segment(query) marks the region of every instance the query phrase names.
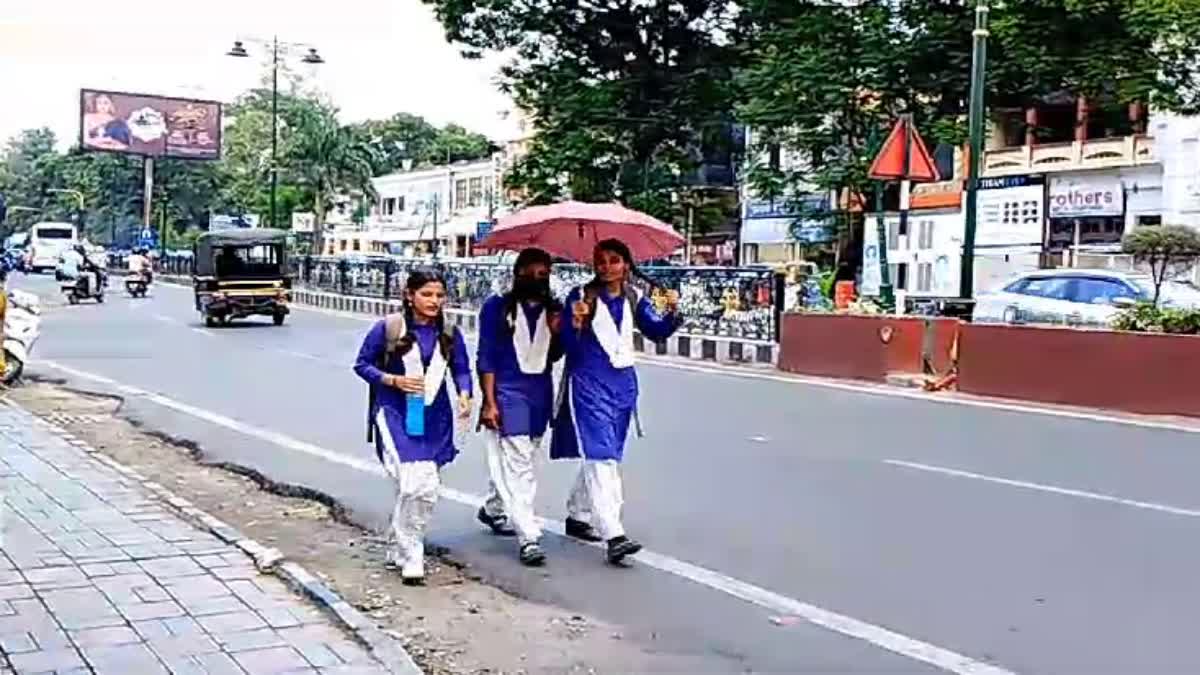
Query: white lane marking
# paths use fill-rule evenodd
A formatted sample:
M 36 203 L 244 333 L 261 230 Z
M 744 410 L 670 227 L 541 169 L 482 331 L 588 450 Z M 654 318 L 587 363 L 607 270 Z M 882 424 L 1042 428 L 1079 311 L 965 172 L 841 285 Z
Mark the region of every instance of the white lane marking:
M 843 635 L 862 640 L 888 651 L 961 675 L 1016 675 L 1009 671 L 866 622 L 787 597 L 709 569 L 644 549 L 637 557 L 641 563 L 769 610 L 798 616 L 813 624 Z M 51 361 L 40 361 L 46 365 L 69 375 L 110 386 L 125 394 L 142 397 L 157 404 L 251 437 L 372 475 L 386 477 L 386 473 L 378 464 L 348 456 L 263 428 L 252 425 L 99 375 L 79 370 Z M 441 494 L 452 501 L 476 507 L 483 503 L 484 497 L 443 486 Z M 563 535 L 561 524 L 541 518 L 547 530 Z
M 955 477 L 966 478 L 1008 486 L 1085 499 L 1175 515 L 1193 517 L 1200 517 L 1200 510 L 1189 509 L 1156 503 L 1128 499 L 1105 494 L 1032 482 L 1003 478 L 956 469 L 908 461 L 891 459 L 883 460 L 885 464 Z

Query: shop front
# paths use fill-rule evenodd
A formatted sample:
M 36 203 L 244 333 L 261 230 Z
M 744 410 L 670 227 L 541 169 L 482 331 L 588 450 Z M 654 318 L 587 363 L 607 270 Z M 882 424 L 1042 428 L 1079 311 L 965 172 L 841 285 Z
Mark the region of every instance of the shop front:
M 1047 193 L 1048 222 L 1045 245 L 1047 252 L 1058 252 L 1077 246 L 1108 248 L 1117 248 L 1125 232 L 1139 225 L 1160 224 L 1162 211 L 1162 170 L 1158 165 L 1128 169 L 1055 176 L 1049 182 Z
M 741 260 L 742 264 L 767 263 L 784 263 L 804 259 L 811 254 L 830 248 L 835 238 L 834 229 L 831 225 L 829 198 L 822 195 L 810 194 L 795 200 L 751 200 L 746 203 L 741 230 Z

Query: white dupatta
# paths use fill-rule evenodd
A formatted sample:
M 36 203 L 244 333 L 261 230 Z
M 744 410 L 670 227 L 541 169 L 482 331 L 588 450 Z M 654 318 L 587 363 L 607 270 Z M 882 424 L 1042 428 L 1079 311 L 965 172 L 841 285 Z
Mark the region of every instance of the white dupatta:
M 403 357 L 404 368 L 406 377 L 421 377 L 424 382 L 424 395 L 425 405 L 429 406 L 433 404 L 446 379 L 448 372 L 448 363 L 442 352 L 439 341 L 435 339 L 432 356 L 428 369 L 424 366 L 421 356 L 421 349 L 419 344 L 415 339 L 412 346 Z
M 551 341 L 551 334 L 544 307 L 539 313 L 535 322 L 535 330 L 532 336 L 524 312 L 524 307 L 518 303 L 516 317 L 509 318 L 513 333 L 513 344 L 519 368 L 523 374 L 540 374 L 545 372 Z
M 607 304 L 602 297 L 597 297 L 595 312 L 592 322 L 592 329 L 600 345 L 608 356 L 611 364 L 616 368 L 628 368 L 635 365 L 634 332 L 634 314 L 636 307 L 623 297 L 624 309 L 620 327 L 617 326 Z

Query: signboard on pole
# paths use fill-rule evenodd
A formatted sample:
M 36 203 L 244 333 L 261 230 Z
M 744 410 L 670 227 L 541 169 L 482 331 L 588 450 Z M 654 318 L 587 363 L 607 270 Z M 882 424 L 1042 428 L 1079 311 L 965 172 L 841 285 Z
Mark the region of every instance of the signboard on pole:
M 300 233 L 314 233 L 316 218 L 314 213 L 306 212 L 296 212 L 292 214 L 292 221 L 291 225 L 293 232 Z
M 236 215 L 211 214 L 209 224 L 209 231 L 218 231 L 245 228 L 255 228 L 259 226 L 259 220 L 257 215 L 250 214 Z
M 221 126 L 222 108 L 219 102 L 109 91 L 83 89 L 80 93 L 80 146 L 85 149 L 155 157 L 213 160 L 221 156 Z

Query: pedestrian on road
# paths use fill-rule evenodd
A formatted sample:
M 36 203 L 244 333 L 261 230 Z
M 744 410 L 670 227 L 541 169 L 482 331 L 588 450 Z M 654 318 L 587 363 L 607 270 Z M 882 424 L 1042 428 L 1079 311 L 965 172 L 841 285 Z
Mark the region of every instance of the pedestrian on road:
M 679 295 L 674 291 L 667 291 L 665 315 L 657 314 L 650 300 L 629 284 L 634 276 L 649 282 L 636 268 L 629 248 L 622 242 L 612 239 L 599 242 L 594 251 L 595 279 L 569 293 L 566 304 L 573 311 L 570 325 L 563 324 L 561 336 L 566 357 L 564 383 L 554 424 L 551 446 L 551 459 L 582 459 L 582 465 L 567 504 L 566 534 L 587 541 L 607 541 L 607 560 L 615 565 L 641 549 L 641 544 L 627 537 L 621 522 L 623 498 L 619 467 L 631 421 L 637 422 L 638 381 L 634 367 L 634 327 L 650 340 L 663 341 L 673 334 L 683 322 L 678 311 Z
M 497 535 L 517 537 L 520 562 L 528 566 L 543 565 L 546 556 L 540 545 L 541 529 L 533 509 L 536 486 L 534 455 L 548 427 L 553 407 L 553 365 L 563 354 L 557 337 L 563 305 L 553 298 L 550 287 L 551 256 L 541 249 L 529 248 L 521 251 L 515 262 L 512 290 L 489 298 L 481 308 L 477 366 L 483 398 L 479 424 L 486 429 L 487 462 L 491 481 L 488 498 L 476 516 Z
M 455 412 L 446 383 L 451 378 L 457 392 L 457 415 L 464 421 L 471 411 L 472 385 L 469 358 L 460 332 L 445 323 L 446 283 L 437 270 L 421 269 L 410 272 L 406 285 L 403 313 L 390 315 L 373 326 L 364 339 L 353 370 L 372 387 L 368 413 L 368 441 L 374 440 L 377 455 L 398 488 L 391 524 L 393 544 L 388 553 L 388 562 L 400 568 L 403 582 L 416 585 L 424 581 L 424 533 L 440 490 L 440 469 L 454 459 L 457 453 L 454 443 Z

